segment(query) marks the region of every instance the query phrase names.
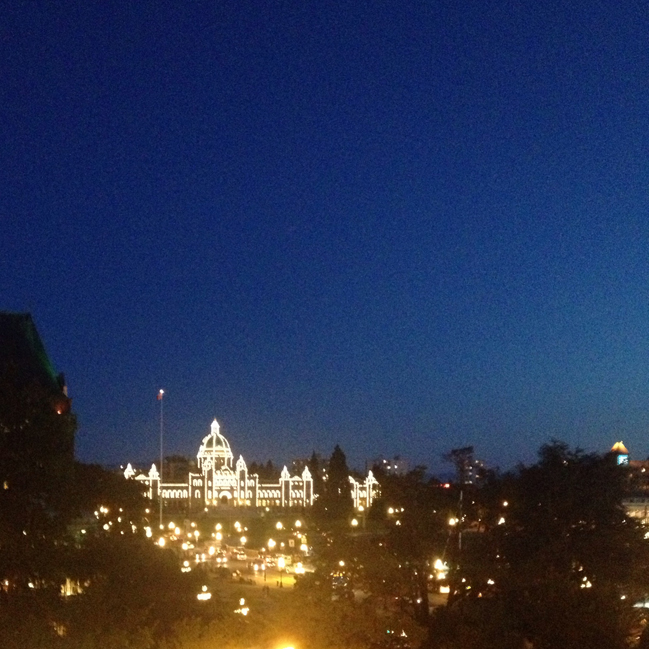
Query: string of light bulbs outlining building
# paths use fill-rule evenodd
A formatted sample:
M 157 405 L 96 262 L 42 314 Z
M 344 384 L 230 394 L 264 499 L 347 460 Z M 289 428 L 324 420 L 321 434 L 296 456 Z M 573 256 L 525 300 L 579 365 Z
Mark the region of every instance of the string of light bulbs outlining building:
M 154 463 L 148 472 L 139 472 L 129 463 L 124 472 L 125 478 L 141 482 L 145 495 L 150 499 L 158 498 L 167 505 L 194 508 L 208 508 L 222 506 L 284 508 L 307 508 L 312 506 L 318 494 L 314 493 L 313 478 L 307 466 L 300 475 L 291 476 L 285 465 L 277 482 L 262 481 L 257 474 L 250 474 L 242 455 L 234 464 L 234 457 L 228 440 L 221 434 L 218 422 L 214 418 L 209 434 L 203 438 L 197 454 L 197 472 L 189 471 L 185 482 L 165 481 Z M 350 476 L 350 492 L 354 508 L 359 511 L 369 508 L 379 492 L 379 483 L 370 470 L 365 480 L 359 481 Z M 161 431 L 160 436 L 162 449 L 162 413 L 161 409 Z M 162 401 L 163 390 L 157 398 Z

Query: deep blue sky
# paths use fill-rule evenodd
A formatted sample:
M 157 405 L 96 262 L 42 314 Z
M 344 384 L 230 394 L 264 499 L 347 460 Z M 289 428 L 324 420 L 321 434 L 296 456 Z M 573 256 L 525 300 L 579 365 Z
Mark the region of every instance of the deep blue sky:
M 54 364 L 65 373 L 80 425 L 76 447 L 82 460 L 110 463 L 156 457 L 158 450 L 158 388 L 164 388 L 166 450 L 193 455 L 215 415 L 234 449 L 248 460 L 327 454 L 339 442 L 354 466 L 381 453 L 436 467 L 448 449 L 473 443 L 479 456 L 502 467 L 533 459 L 538 446 L 553 437 L 599 452 L 623 438 L 636 458 L 649 455 L 649 22 L 646 4 L 638 2 L 298 0 L 8 2 L 0 26 L 0 310 L 31 311 Z

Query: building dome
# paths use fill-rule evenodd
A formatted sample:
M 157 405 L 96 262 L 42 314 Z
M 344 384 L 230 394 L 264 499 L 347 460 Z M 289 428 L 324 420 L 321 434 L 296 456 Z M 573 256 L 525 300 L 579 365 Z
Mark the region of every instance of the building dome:
M 620 454 L 624 454 L 628 455 L 630 453 L 629 452 L 622 441 L 619 441 L 615 443 L 611 449 L 611 452 L 614 453 Z
M 210 434 L 203 438 L 202 442 L 197 455 L 198 467 L 205 472 L 213 468 L 218 469 L 225 466 L 231 468 L 233 460 L 233 455 L 228 441 L 220 432 L 220 426 L 215 418 L 211 426 Z

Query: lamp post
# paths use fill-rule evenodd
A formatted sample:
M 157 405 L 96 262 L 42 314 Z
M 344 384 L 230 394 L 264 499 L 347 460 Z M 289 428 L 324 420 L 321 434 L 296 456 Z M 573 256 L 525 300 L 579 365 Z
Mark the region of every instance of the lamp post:
M 279 557 L 277 563 L 280 573 L 280 580 L 279 587 L 282 588 L 283 586 L 283 573 L 285 566 L 285 562 L 284 557 Z
M 157 398 L 160 402 L 160 459 L 159 482 L 159 516 L 160 520 L 159 522 L 161 529 L 163 525 L 163 498 L 162 491 L 163 469 L 163 402 L 164 390 L 160 388 Z

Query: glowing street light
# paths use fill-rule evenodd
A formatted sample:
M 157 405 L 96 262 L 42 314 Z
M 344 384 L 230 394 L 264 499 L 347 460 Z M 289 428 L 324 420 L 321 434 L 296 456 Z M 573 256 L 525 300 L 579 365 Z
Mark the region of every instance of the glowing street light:
M 270 550 L 271 550 L 276 546 L 276 542 L 271 538 L 270 540 L 269 538 L 267 545 L 269 549 Z
M 201 593 L 197 594 L 197 599 L 202 601 L 206 601 L 210 599 L 211 599 L 211 594 L 208 590 L 207 586 L 203 585 L 201 589 Z
M 280 580 L 279 587 L 282 588 L 283 586 L 283 574 L 285 566 L 285 561 L 284 557 L 279 557 L 277 563 L 280 573 Z

